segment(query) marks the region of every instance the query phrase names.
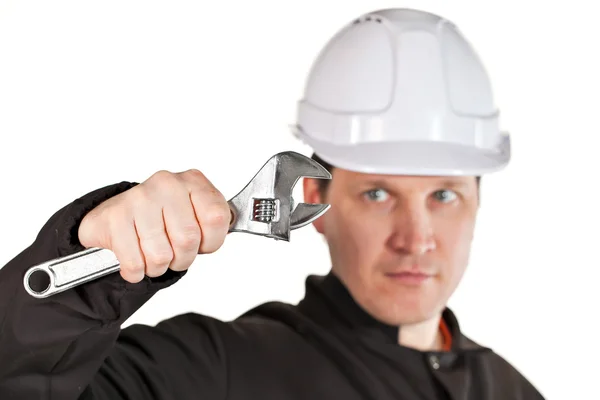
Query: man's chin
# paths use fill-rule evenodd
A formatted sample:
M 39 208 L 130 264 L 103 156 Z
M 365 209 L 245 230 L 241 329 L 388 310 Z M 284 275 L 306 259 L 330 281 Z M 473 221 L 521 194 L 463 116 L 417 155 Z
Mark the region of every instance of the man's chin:
M 382 302 L 370 305 L 367 310 L 374 318 L 388 325 L 397 326 L 415 324 L 430 320 L 440 315 L 443 308 L 436 305 L 430 304 L 416 303 L 403 301 L 389 302 Z
M 395 326 L 420 323 L 431 319 L 439 315 L 443 308 L 440 304 L 444 302 L 438 297 L 436 292 L 438 288 L 431 283 L 427 285 L 422 285 L 419 287 L 407 288 L 405 287 L 399 288 L 388 280 L 384 280 L 376 285 L 365 287 L 354 288 L 350 285 L 350 292 L 354 298 L 367 313 L 377 320 L 388 325 Z

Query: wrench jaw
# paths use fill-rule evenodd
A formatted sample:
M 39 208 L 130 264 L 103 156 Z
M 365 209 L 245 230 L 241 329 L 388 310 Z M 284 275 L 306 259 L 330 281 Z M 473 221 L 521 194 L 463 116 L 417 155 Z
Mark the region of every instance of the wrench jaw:
M 301 228 L 311 223 L 318 218 L 324 214 L 329 210 L 330 206 L 329 204 L 317 204 L 299 203 L 296 207 L 292 213 L 291 218 L 291 230 Z
M 243 190 L 231 199 L 229 203 L 233 215 L 233 219 L 229 232 L 243 232 L 285 241 L 290 241 L 290 231 L 307 225 L 325 213 L 329 208 L 330 204 L 313 204 L 299 203 L 292 213 L 293 203 L 292 192 L 299 179 L 303 177 L 322 179 L 331 179 L 331 174 L 325 168 L 315 161 L 296 152 L 289 151 L 276 154 L 268 160 Z

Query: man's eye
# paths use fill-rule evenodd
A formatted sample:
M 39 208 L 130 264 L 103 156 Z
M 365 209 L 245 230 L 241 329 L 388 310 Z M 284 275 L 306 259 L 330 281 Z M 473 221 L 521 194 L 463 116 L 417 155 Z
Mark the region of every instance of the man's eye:
M 381 189 L 374 189 L 376 190 L 371 190 L 366 192 L 365 195 L 366 196 L 368 200 L 379 202 L 384 202 L 382 201 L 388 200 L 387 199 L 389 195 L 385 190 Z
M 448 190 L 439 190 L 434 193 L 434 197 L 438 200 L 445 203 L 451 202 L 457 198 L 457 194 L 455 192 Z

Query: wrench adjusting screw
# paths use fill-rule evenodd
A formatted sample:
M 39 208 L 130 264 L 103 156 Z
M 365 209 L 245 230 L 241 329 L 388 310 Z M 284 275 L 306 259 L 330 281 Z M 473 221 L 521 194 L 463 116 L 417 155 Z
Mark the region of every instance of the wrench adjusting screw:
M 254 199 L 253 209 L 254 211 L 253 216 L 253 220 L 268 223 L 274 220 L 276 216 L 276 211 L 277 205 L 275 199 Z

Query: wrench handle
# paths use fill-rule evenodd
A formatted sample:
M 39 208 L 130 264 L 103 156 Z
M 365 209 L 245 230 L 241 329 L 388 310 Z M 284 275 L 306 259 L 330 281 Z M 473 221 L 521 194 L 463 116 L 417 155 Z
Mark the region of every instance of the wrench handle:
M 24 277 L 23 283 L 26 291 L 32 296 L 36 298 L 45 298 L 115 272 L 120 271 L 120 264 L 116 256 L 111 250 L 95 247 L 84 250 L 65 257 L 58 258 L 36 265 L 28 269 Z M 232 227 L 236 219 L 232 209 L 231 222 Z
M 36 265 L 28 269 L 24 277 L 24 286 L 26 291 L 32 296 L 36 298 L 45 298 L 114 272 L 119 271 L 121 265 L 113 252 L 107 249 L 97 248 L 90 248 L 71 255 L 58 258 Z

